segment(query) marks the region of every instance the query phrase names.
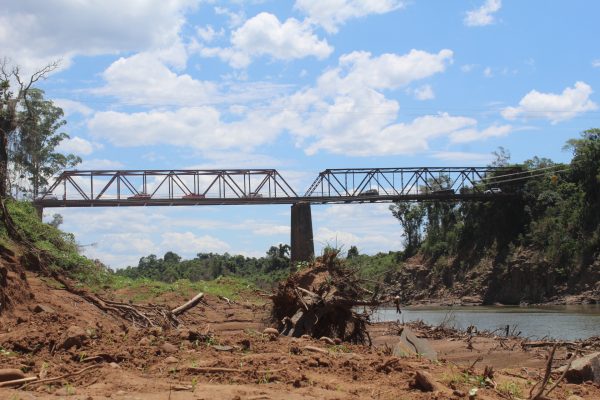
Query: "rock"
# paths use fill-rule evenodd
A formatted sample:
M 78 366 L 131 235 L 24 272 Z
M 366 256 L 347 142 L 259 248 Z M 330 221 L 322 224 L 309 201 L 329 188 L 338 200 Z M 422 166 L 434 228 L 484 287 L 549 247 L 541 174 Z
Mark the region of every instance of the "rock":
M 585 381 L 592 381 L 597 384 L 600 384 L 600 352 L 595 352 L 574 360 L 571 365 L 565 376 L 566 380 L 571 383 L 581 383 Z M 559 373 L 565 370 L 566 366 L 559 368 Z
M 86 342 L 88 338 L 87 334 L 86 334 L 85 330 L 78 326 L 72 325 L 67 330 L 63 336 L 63 342 L 61 347 L 65 349 L 65 350 L 69 350 L 70 348 L 75 347 L 78 349 L 83 346 Z
M 235 349 L 231 346 L 223 345 L 214 345 L 212 346 L 215 350 L 220 351 L 232 351 Z
M 109 366 L 114 369 L 120 369 L 121 367 L 116 362 L 112 362 L 108 364 L 110 365 Z
M 168 364 L 177 364 L 179 361 L 176 357 L 170 356 L 165 358 L 165 362 Z
M 263 334 L 271 335 L 275 336 L 279 336 L 279 334 L 278 330 L 274 328 L 268 327 L 263 330 Z
M 176 353 L 178 350 L 178 348 L 174 345 L 170 343 L 167 342 L 163 344 L 160 349 L 165 353 Z
M 415 380 L 413 384 L 414 387 L 426 392 L 431 392 L 441 390 L 440 384 L 436 382 L 430 374 L 424 371 L 417 371 L 415 375 Z
M 148 337 L 144 337 L 137 343 L 141 346 L 147 346 L 151 344 L 151 340 Z
M 25 375 L 21 370 L 17 369 L 0 369 L 0 382 L 2 382 L 14 380 L 21 379 L 25 378 Z
M 55 310 L 49 306 L 42 304 L 38 304 L 33 308 L 33 312 L 38 313 L 43 313 L 41 312 L 50 313 L 55 313 Z
M 419 355 L 430 360 L 435 361 L 437 360 L 437 353 L 429 344 L 426 340 L 418 338 L 408 327 L 404 327 L 399 342 L 395 344 L 392 350 L 394 356 L 401 357 L 405 357 L 413 355 Z

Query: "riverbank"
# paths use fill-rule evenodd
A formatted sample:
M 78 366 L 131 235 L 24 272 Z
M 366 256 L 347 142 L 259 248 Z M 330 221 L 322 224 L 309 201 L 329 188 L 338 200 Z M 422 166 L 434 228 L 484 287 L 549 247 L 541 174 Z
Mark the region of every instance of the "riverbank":
M 483 334 L 474 335 L 429 327 L 410 326 L 416 335 L 427 341 L 437 352 L 437 360 L 432 361 L 419 354 L 394 354 L 393 349 L 400 339 L 398 327 L 392 323 L 376 323 L 367 327 L 373 346 L 346 343 L 332 344 L 325 340 L 286 337 L 264 333 L 269 326 L 270 302 L 256 292 L 243 291 L 230 298 L 208 294 L 202 303 L 180 316 L 182 324 L 178 329 L 144 328 L 123 323 L 50 281 L 43 281 L 28 272 L 27 279 L 35 297 L 16 306 L 14 310 L 0 316 L 0 355 L 4 368 L 16 368 L 41 379 L 57 378 L 51 382 L 30 385 L 20 389 L 0 388 L 0 398 L 34 399 L 62 397 L 104 399 L 245 399 L 447 399 L 466 398 L 469 391 L 476 389 L 478 399 L 503 399 L 509 396 L 525 398 L 535 383 L 542 380 L 548 352 L 547 347 L 521 347 L 519 338 L 490 337 Z M 553 393 L 555 399 L 565 399 L 574 393 L 586 399 L 600 398 L 600 385 L 562 382 Z M 165 292 L 151 298 L 154 304 L 165 304 L 171 308 L 189 299 L 189 293 Z M 113 299 L 138 295 L 129 288 L 103 293 L 104 298 Z M 570 349 L 560 349 L 554 358 L 553 367 L 563 365 Z M 418 377 L 429 379 L 433 386 L 428 389 Z M 76 341 L 71 347 L 66 343 L 72 335 Z

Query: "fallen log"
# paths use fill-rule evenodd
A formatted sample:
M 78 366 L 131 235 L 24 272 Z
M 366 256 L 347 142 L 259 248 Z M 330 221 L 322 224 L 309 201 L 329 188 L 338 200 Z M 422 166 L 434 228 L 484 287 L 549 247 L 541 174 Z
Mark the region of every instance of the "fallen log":
M 0 383 L 0 387 L 6 387 L 19 386 L 26 383 L 30 382 L 35 381 L 39 378 L 35 377 L 25 377 L 27 378 L 23 378 L 9 381 L 1 382 Z
M 577 343 L 573 342 L 569 342 L 565 341 L 561 342 L 547 341 L 533 341 L 531 342 L 525 342 L 521 343 L 521 346 L 524 347 L 538 348 L 539 347 L 550 347 L 555 345 L 562 346 L 577 346 Z
M 193 307 L 203 299 L 204 295 L 204 293 L 199 293 L 190 300 L 182 305 L 171 310 L 171 313 L 176 316 L 183 314 L 185 312 Z

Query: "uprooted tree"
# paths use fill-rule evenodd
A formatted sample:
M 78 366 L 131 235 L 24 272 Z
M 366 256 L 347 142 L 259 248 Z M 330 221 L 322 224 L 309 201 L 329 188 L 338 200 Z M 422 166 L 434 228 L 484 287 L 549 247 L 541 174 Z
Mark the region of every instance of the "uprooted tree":
M 370 322 L 367 314 L 357 312 L 354 307 L 361 306 L 377 306 L 384 301 L 381 295 L 363 288 L 360 280 L 352 269 L 346 267 L 338 257 L 339 249 L 326 249 L 321 257 L 316 258 L 315 262 L 294 273 L 285 281 L 281 283 L 272 298 L 273 303 L 272 314 L 273 321 L 278 325 L 281 334 L 296 337 L 307 335 L 318 338 L 325 336 L 355 343 L 371 343 L 365 326 Z

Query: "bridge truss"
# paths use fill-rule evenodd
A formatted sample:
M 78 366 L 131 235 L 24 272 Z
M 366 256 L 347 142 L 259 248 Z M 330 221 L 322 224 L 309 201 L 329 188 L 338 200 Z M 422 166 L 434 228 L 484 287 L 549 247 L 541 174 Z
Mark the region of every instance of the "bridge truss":
M 376 168 L 330 169 L 321 172 L 303 196 L 299 196 L 281 175 L 274 169 L 174 170 L 72 170 L 61 173 L 45 193 L 34 202 L 37 206 L 46 207 L 143 206 L 240 204 L 294 204 L 299 202 L 320 203 L 384 202 L 403 200 L 478 200 L 511 195 L 500 191 L 489 192 L 486 180 L 497 169 L 488 167 L 423 167 L 419 168 Z

